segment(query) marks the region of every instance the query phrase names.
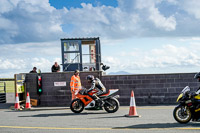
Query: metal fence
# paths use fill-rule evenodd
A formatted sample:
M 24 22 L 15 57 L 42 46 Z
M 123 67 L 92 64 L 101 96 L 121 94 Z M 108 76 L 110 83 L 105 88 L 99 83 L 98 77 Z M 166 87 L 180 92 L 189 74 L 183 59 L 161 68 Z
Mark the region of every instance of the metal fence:
M 6 95 L 8 95 L 8 93 L 11 94 L 15 92 L 15 87 L 14 82 L 15 84 L 15 79 L 13 78 L 0 78 L 0 103 L 4 103 L 7 102 L 6 99 Z
M 8 78 L 3 78 L 5 79 L 1 78 L 0 77 L 0 82 L 5 82 L 6 86 L 6 93 L 14 93 L 15 91 L 15 79 L 13 78 L 14 79 Z
M 0 103 L 6 103 L 6 83 L 4 81 L 0 81 Z

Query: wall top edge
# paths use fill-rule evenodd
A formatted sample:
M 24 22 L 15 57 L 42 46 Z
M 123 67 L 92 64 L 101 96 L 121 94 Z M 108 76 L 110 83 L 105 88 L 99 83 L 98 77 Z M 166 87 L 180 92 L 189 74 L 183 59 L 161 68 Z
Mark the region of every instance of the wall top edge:
M 172 75 L 177 74 L 175 75 L 180 74 L 195 74 L 198 72 L 188 72 L 184 73 L 161 73 L 147 74 L 132 74 L 118 75 L 101 75 L 106 77 L 107 76 L 133 76 L 148 75 Z M 74 71 L 70 71 L 68 72 L 53 72 L 55 73 L 51 72 L 45 72 L 40 74 L 64 74 L 71 73 L 69 74 L 74 73 Z M 87 71 L 83 72 L 79 72 L 82 73 L 92 73 L 90 74 L 95 73 L 102 73 L 102 71 Z M 38 74 L 36 73 L 18 73 L 21 74 Z
M 134 76 L 147 75 L 172 75 L 176 74 L 174 75 L 181 74 L 195 74 L 198 72 L 186 72 L 184 73 L 160 73 L 146 74 L 132 74 L 118 75 L 102 75 L 105 76 Z
M 69 71 L 67 72 L 43 72 L 40 74 L 56 74 L 69 73 L 74 73 L 74 71 Z M 101 73 L 103 71 L 83 71 L 85 72 L 81 71 L 80 73 Z M 39 74 L 37 73 L 18 73 L 21 74 Z

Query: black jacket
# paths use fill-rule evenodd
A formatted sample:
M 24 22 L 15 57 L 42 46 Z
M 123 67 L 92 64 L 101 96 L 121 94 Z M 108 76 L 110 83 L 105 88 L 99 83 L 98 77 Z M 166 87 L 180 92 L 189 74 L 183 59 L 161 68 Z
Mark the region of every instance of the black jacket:
M 57 72 L 59 70 L 60 72 L 60 68 L 59 64 L 57 68 L 54 64 L 51 69 L 53 73 L 54 72 Z

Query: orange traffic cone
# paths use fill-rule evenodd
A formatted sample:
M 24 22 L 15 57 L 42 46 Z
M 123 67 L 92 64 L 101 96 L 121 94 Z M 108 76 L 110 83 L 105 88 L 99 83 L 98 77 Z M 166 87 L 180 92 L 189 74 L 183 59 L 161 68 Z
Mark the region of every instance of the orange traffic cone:
M 26 109 L 30 109 L 31 107 L 30 103 L 30 99 L 29 92 L 27 92 L 26 103 L 25 109 L 26 107 Z
M 131 117 L 140 117 L 142 116 L 138 115 L 136 109 L 136 105 L 134 96 L 134 92 L 132 90 L 131 94 L 130 105 L 129 114 L 124 116 Z
M 20 107 L 18 94 L 17 92 L 16 95 L 15 106 L 15 110 L 20 110 Z

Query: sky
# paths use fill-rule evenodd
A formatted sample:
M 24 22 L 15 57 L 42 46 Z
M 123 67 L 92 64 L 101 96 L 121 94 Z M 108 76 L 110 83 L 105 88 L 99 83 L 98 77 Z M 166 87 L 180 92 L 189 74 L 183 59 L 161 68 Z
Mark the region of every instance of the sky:
M 101 45 L 102 62 L 111 67 L 106 73 L 124 71 L 134 74 L 167 73 L 181 73 L 196 72 L 200 71 L 200 8 L 200 4 L 199 0 L 0 0 L 0 78 L 13 78 L 16 73 L 28 73 L 35 66 L 43 72 L 51 72 L 51 67 L 56 60 L 61 65 L 61 38 L 94 37 L 100 37 Z

